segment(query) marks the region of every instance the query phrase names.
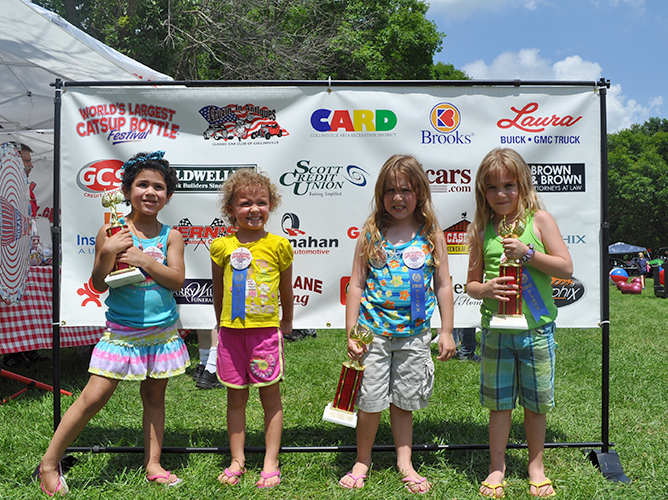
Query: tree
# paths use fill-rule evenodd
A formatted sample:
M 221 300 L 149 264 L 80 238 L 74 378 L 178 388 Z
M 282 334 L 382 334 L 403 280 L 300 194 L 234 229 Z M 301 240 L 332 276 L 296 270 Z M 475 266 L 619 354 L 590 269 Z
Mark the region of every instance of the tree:
M 433 67 L 432 72 L 432 79 L 437 80 L 468 80 L 471 78 L 464 71 L 456 69 L 453 64 L 445 64 L 441 62 L 437 62 Z
M 668 120 L 655 118 L 651 118 L 642 125 L 634 124 L 629 129 L 608 135 L 608 172 L 610 235 L 612 241 L 623 241 L 656 249 L 662 246 L 668 246 L 668 219 L 665 215 L 665 208 L 668 204 Z
M 178 80 L 277 80 L 340 79 L 396 80 L 411 79 L 466 79 L 465 74 L 440 63 L 434 67 L 433 56 L 441 49 L 444 36 L 426 16 L 428 5 L 421 0 L 94 0 L 34 0 L 44 6 L 58 12 L 72 23 L 106 44 L 139 61 Z

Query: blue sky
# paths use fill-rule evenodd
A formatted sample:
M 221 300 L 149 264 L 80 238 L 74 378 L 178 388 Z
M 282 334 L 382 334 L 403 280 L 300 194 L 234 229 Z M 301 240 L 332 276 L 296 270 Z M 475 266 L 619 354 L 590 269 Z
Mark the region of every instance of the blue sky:
M 668 118 L 668 50 L 668 0 L 427 0 L 430 6 L 427 18 L 435 22 L 441 32 L 446 34 L 442 50 L 434 60 L 449 63 L 476 79 L 598 80 L 602 77 L 612 82 L 607 96 L 608 132 L 613 132 L 644 121 L 651 116 Z

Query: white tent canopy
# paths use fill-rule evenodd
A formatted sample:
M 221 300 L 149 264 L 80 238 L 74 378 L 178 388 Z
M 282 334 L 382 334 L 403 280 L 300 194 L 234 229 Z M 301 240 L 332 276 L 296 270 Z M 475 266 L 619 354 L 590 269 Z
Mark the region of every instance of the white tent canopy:
M 110 48 L 76 28 L 61 17 L 26 0 L 3 0 L 0 17 L 0 132 L 53 128 L 53 104 L 54 90 L 50 85 L 57 78 L 70 81 L 164 80 L 170 78 Z
M 52 206 L 53 129 L 54 99 L 55 91 L 51 84 L 58 78 L 67 81 L 112 81 L 147 80 L 172 80 L 169 76 L 157 72 L 105 45 L 78 29 L 61 17 L 26 0 L 3 0 L 0 12 L 0 143 L 11 141 L 26 143 L 32 150 L 34 168 L 29 180 L 36 182 L 35 192 L 40 208 L 37 215 L 42 216 L 48 215 L 48 207 Z

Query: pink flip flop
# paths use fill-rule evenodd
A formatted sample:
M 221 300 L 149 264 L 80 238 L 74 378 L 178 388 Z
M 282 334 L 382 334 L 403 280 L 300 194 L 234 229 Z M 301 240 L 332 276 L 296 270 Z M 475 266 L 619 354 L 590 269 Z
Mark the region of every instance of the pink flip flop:
M 423 491 L 419 490 L 415 491 L 411 488 L 426 482 L 427 479 L 418 475 L 417 478 L 412 478 L 406 477 L 402 478 L 402 483 L 403 481 L 405 486 L 406 490 L 413 494 L 417 493 L 420 494 L 425 494 L 431 490 L 431 486 L 427 489 Z
M 342 488 L 347 489 L 360 489 L 364 487 L 364 482 L 363 480 L 367 478 L 367 475 L 363 474 L 356 476 L 352 474 L 352 471 L 351 471 L 347 473 L 344 477 L 348 476 L 354 480 L 353 485 L 354 486 L 349 486 L 342 482 L 343 477 L 339 482 L 339 484 Z M 362 479 L 362 485 L 358 487 L 355 486 L 360 479 Z
M 41 490 L 50 497 L 54 497 L 57 493 L 60 497 L 66 495 L 69 491 L 68 487 L 62 474 L 62 469 L 59 463 L 58 468 L 58 485 L 53 493 L 49 492 L 44 486 L 41 480 L 41 463 L 39 466 L 39 478 Z
M 177 477 L 176 481 L 170 481 L 171 472 L 167 471 L 165 474 L 161 475 L 160 474 L 151 476 L 146 476 L 146 482 L 162 485 L 166 487 L 172 487 L 177 485 L 182 482 L 182 479 Z M 157 479 L 165 479 L 165 482 L 158 482 Z
M 245 468 L 241 470 L 237 471 L 232 471 L 227 467 L 222 474 L 217 478 L 221 484 L 225 484 L 233 486 L 238 484 L 241 476 L 243 476 L 246 472 Z M 220 476 L 224 474 L 228 480 L 226 481 L 222 481 Z M 233 478 L 237 478 L 234 482 L 228 481 Z
M 281 474 L 280 470 L 278 470 L 270 473 L 266 473 L 262 470 L 260 474 L 261 478 L 256 484 L 256 488 L 271 488 L 279 485 L 281 481 Z M 278 482 L 273 485 L 266 485 L 266 480 L 272 478 L 278 476 Z

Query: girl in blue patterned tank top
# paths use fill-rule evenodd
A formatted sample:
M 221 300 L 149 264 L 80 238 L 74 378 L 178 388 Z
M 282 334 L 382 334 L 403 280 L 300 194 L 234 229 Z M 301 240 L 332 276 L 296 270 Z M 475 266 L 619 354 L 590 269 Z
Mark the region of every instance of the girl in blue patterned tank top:
M 430 319 L 437 305 L 442 319 L 442 334 L 439 339 L 437 359 L 443 361 L 451 358 L 456 351 L 452 334 L 453 316 L 453 293 L 448 266 L 447 247 L 432 206 L 428 179 L 420 163 L 413 156 L 395 155 L 388 159 L 381 169 L 375 188 L 375 209 L 366 222 L 356 247 L 346 305 L 346 328 L 349 333 L 357 323 L 367 326 L 374 334 L 373 341 L 367 346 L 348 339 L 348 354 L 353 361 L 360 359 L 366 367 L 358 397 L 357 454 L 355 465 L 338 483 L 345 489 L 362 488 L 371 463 L 371 454 L 382 410 L 389 407 L 391 423 L 397 455 L 397 466 L 406 489 L 412 493 L 425 493 L 431 489 L 431 484 L 417 473 L 412 464 L 412 412 L 426 406 L 433 389 L 434 367 L 430 351 L 431 332 Z

